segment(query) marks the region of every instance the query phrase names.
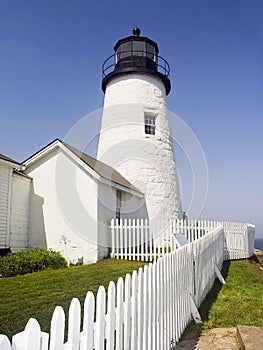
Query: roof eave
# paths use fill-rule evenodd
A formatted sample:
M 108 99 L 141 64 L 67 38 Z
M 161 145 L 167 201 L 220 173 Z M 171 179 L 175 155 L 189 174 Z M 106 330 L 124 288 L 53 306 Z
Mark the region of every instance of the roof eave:
M 23 170 L 23 164 L 19 163 L 17 163 L 4 159 L 0 158 L 0 163 L 1 163 L 13 168 L 14 169 Z

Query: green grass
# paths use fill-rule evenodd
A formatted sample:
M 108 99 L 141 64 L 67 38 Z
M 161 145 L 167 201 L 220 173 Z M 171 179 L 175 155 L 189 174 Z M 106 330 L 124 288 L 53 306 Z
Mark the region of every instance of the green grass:
M 111 280 L 117 281 L 118 277 L 125 277 L 126 273 L 136 270 L 145 264 L 141 262 L 120 260 L 112 259 L 107 259 L 91 265 L 71 267 L 66 269 L 43 271 L 26 275 L 6 278 L 0 278 L 0 334 L 4 334 L 11 338 L 11 336 L 23 330 L 30 317 L 36 318 L 40 324 L 42 330 L 48 332 L 52 315 L 54 310 L 57 305 L 61 305 L 67 314 L 72 297 L 76 297 L 80 300 L 82 308 L 87 291 L 91 291 L 96 295 L 99 286 L 103 284 L 106 288 Z
M 212 328 L 225 327 L 235 327 L 236 325 L 263 326 L 263 272 L 260 268 L 263 263 L 263 259 L 259 258 L 259 262 L 254 258 L 247 260 L 224 262 L 221 272 L 226 280 L 226 284 L 222 286 L 220 282 L 216 280 L 212 289 L 201 306 L 199 311 L 204 322 L 201 328 L 193 322 L 187 327 L 182 339 L 188 339 L 199 335 L 201 331 L 205 331 Z

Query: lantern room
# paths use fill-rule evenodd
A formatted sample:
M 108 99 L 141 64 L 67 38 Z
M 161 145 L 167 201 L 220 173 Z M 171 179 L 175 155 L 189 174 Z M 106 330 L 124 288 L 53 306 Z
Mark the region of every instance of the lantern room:
M 167 96 L 171 90 L 171 86 L 169 78 L 170 69 L 167 61 L 158 55 L 159 51 L 157 43 L 147 37 L 140 36 L 140 28 L 133 28 L 133 35 L 119 40 L 116 44 L 114 48 L 115 53 L 111 56 L 103 63 L 102 72 L 103 77 L 102 86 L 103 93 L 105 91 L 108 83 L 114 76 L 133 73 L 138 73 L 155 75 L 161 78 L 165 86 L 166 94 Z

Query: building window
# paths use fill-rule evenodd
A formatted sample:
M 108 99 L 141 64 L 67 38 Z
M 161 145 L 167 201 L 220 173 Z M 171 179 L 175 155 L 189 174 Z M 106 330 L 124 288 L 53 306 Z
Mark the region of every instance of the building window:
M 123 197 L 122 199 L 122 191 L 120 190 L 116 190 L 116 218 L 120 220 L 121 216 L 121 211 Z
M 151 114 L 146 114 L 144 115 L 145 125 L 145 134 L 154 135 L 155 135 L 156 121 L 156 116 L 150 115 Z

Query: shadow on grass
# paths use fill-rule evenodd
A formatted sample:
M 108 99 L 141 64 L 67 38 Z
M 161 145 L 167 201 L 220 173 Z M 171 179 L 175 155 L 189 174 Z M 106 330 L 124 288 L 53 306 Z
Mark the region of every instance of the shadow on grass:
M 220 281 L 216 278 L 216 279 L 212 288 L 207 295 L 205 299 L 201 305 L 199 309 L 199 312 L 201 316 L 203 322 L 204 322 L 208 321 L 209 317 L 209 312 L 212 306 L 217 299 L 218 295 L 222 289 L 222 285 Z M 193 338 L 197 338 L 200 336 L 202 329 L 202 324 L 196 324 L 193 320 L 187 327 L 181 338 L 181 340 L 187 340 Z M 232 261 L 225 261 L 222 266 L 221 273 L 225 280 L 227 279 L 231 262 Z

